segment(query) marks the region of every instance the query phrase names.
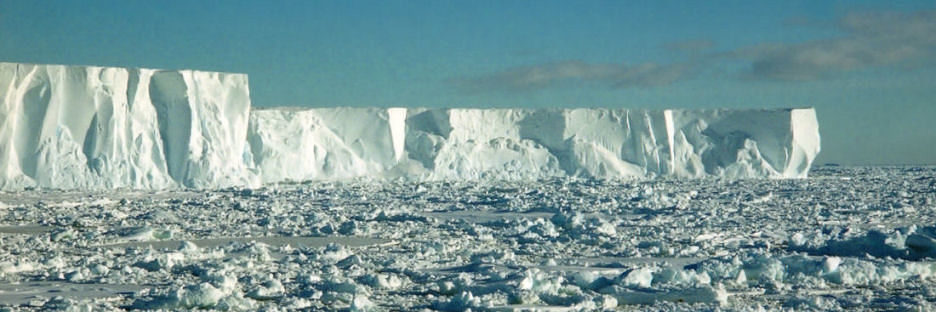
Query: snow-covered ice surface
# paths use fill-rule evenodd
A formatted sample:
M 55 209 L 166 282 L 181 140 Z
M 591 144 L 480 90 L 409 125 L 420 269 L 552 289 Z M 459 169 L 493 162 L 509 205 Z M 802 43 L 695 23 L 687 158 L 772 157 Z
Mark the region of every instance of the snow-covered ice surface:
M 77 192 L 34 190 L 0 195 L 0 305 L 23 310 L 189 309 L 246 310 L 494 310 L 646 310 L 773 309 L 860 310 L 934 309 L 936 302 L 936 167 L 819 167 L 806 179 L 781 180 L 667 179 L 628 181 L 558 178 L 533 181 L 485 180 L 466 182 L 317 182 L 272 185 L 252 190 Z

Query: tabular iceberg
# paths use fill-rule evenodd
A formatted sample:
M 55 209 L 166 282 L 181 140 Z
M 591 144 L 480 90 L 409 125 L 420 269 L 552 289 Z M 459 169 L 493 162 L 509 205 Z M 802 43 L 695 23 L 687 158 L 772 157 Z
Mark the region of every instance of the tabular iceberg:
M 253 110 L 250 118 L 248 139 L 255 166 L 260 170 L 263 182 L 299 181 L 308 180 L 337 180 L 380 175 L 395 167 L 402 155 L 405 109 L 358 108 L 340 107 L 336 108 L 306 109 L 289 108 Z
M 532 179 L 565 176 L 592 178 L 714 177 L 741 178 L 755 177 L 804 178 L 820 149 L 818 126 L 814 109 L 736 110 L 529 109 L 326 108 L 280 108 L 251 110 L 247 78 L 245 74 L 74 66 L 0 63 L 0 189 L 20 189 L 25 187 L 158 189 L 179 187 L 210 188 L 233 186 L 253 187 L 283 181 L 403 178 L 413 180 L 494 179 Z
M 485 179 L 531 179 L 564 176 L 591 178 L 648 178 L 666 176 L 695 178 L 709 176 L 732 178 L 804 178 L 820 148 L 818 126 L 814 109 L 735 110 L 533 109 L 408 109 L 346 108 L 304 109 L 288 108 L 256 111 L 251 117 L 249 134 L 255 165 L 261 169 L 264 182 L 311 180 L 337 180 L 355 177 L 403 178 L 422 180 Z
M 246 141 L 247 124 L 250 107 L 247 75 L 184 70 L 176 71 L 75 66 L 0 63 L 0 188 L 11 189 L 27 187 L 74 188 L 107 188 L 122 187 L 152 189 L 175 187 L 194 187 L 201 188 L 240 185 L 256 185 L 255 176 L 243 159 L 248 152 Z

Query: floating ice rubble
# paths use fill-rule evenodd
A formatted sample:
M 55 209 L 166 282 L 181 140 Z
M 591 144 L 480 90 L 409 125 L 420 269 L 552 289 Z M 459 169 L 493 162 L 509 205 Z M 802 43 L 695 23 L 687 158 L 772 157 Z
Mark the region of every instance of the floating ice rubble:
M 535 181 L 325 182 L 260 188 L 205 191 L 68 192 L 39 190 L 0 194 L 0 202 L 6 203 L 0 225 L 0 254 L 0 305 L 30 310 L 67 309 L 201 309 L 239 311 L 270 310 L 385 310 L 498 311 L 533 310 L 777 310 L 932 309 L 936 301 L 936 256 L 930 251 L 936 216 L 936 168 L 855 168 L 819 167 L 809 179 L 777 180 L 648 180 L 632 181 L 560 179 Z
M 0 63 L 0 187 L 10 190 L 37 186 L 64 189 L 107 189 L 111 188 L 160 189 L 177 187 L 212 188 L 235 186 L 257 187 L 264 183 L 311 180 L 386 179 L 433 180 L 494 179 L 525 180 L 564 176 L 592 178 L 702 177 L 707 176 L 735 178 L 755 177 L 804 178 L 820 148 L 817 120 L 813 109 L 729 110 L 529 109 L 322 108 L 318 109 L 278 108 L 251 111 L 247 75 L 186 70 L 178 71 L 100 67 Z

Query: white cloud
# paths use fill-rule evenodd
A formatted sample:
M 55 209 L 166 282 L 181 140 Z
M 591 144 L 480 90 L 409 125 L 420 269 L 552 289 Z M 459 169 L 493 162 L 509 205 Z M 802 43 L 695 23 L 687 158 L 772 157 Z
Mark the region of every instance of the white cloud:
M 791 44 L 766 44 L 742 49 L 731 53 L 735 57 L 748 60 L 752 63 L 748 72 L 743 73 L 745 77 L 756 79 L 779 80 L 808 80 L 824 78 L 847 72 L 881 66 L 904 65 L 900 68 L 912 68 L 918 65 L 930 63 L 936 58 L 936 10 L 910 13 L 886 12 L 869 12 L 848 14 L 838 22 L 838 26 L 844 35 L 834 38 Z
M 473 92 L 498 91 L 503 92 L 531 91 L 551 87 L 556 87 L 572 83 L 583 83 L 596 84 L 612 88 L 644 87 L 649 86 L 666 85 L 686 77 L 694 73 L 694 66 L 690 64 L 669 64 L 663 65 L 647 63 L 633 65 L 621 64 L 593 64 L 576 60 L 571 60 L 510 68 L 497 72 L 476 77 L 458 79 L 454 81 L 456 85 L 466 91 Z

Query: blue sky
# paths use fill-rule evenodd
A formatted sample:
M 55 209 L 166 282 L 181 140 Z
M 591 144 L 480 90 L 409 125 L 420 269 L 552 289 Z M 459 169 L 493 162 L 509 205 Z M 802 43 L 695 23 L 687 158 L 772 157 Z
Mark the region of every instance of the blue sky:
M 0 1 L 0 61 L 227 71 L 249 73 L 254 106 L 596 107 L 691 108 L 817 107 L 824 148 L 818 161 L 848 164 L 936 164 L 936 10 L 936 3 L 927 1 L 176 1 Z

